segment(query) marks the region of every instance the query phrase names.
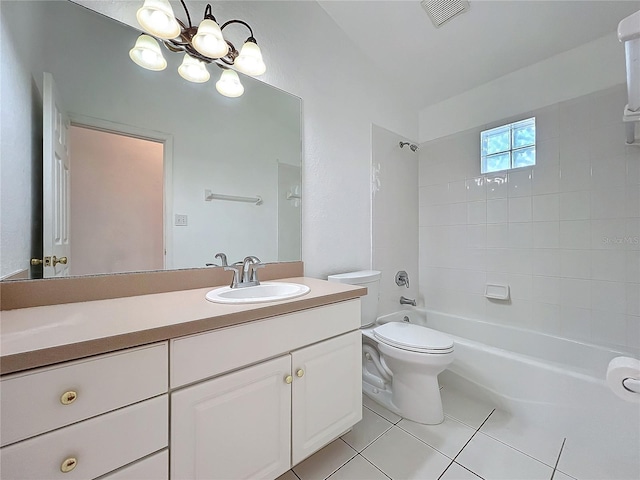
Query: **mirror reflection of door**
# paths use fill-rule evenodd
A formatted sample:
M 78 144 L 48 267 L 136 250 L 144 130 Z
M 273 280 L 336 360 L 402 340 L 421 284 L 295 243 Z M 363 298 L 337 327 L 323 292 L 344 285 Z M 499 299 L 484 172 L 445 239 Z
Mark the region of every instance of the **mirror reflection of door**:
M 69 137 L 72 151 L 71 198 L 71 235 L 72 239 L 70 273 L 74 275 L 155 270 L 164 269 L 163 186 L 164 182 L 163 159 L 163 144 L 155 141 L 73 125 L 70 129 Z
M 44 72 L 43 79 L 43 258 L 35 261 L 43 261 L 43 277 L 61 277 L 69 275 L 70 243 L 70 197 L 69 193 L 70 181 L 70 167 L 68 137 L 69 119 L 57 89 L 52 74 Z

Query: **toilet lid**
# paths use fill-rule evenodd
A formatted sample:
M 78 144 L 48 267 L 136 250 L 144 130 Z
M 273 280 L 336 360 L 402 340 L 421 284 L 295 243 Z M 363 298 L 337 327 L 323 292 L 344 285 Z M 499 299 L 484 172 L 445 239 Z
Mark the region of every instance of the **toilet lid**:
M 429 353 L 446 353 L 453 350 L 453 340 L 443 333 L 421 326 L 403 322 L 390 322 L 373 329 L 374 335 L 378 340 L 401 349 Z

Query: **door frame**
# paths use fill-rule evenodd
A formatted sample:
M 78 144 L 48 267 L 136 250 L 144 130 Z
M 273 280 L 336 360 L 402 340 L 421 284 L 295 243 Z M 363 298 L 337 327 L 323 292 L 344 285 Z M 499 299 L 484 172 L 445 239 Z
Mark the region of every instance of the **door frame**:
M 173 236 L 171 226 L 171 221 L 173 214 L 173 135 L 168 133 L 92 117 L 72 112 L 68 112 L 69 119 L 72 126 L 90 129 L 158 142 L 163 144 L 163 257 L 164 269 L 171 269 L 173 265 Z

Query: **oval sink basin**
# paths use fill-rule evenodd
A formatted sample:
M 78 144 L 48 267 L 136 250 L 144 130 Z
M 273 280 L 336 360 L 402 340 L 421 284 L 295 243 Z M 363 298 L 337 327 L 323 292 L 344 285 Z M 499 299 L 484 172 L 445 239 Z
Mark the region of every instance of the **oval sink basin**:
M 264 282 L 256 286 L 238 288 L 222 287 L 217 288 L 208 292 L 205 297 L 209 301 L 217 303 L 233 304 L 256 303 L 279 301 L 293 298 L 304 295 L 311 290 L 308 286 L 294 283 L 272 282 Z

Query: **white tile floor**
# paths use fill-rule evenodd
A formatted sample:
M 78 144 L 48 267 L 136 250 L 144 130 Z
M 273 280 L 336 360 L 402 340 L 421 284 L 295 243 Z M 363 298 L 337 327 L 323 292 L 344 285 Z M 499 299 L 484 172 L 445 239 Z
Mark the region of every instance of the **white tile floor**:
M 522 428 L 509 414 L 495 409 L 490 405 L 466 398 L 457 392 L 444 389 L 442 393 L 445 407 L 445 422 L 435 426 L 420 425 L 401 418 L 363 396 L 363 419 L 349 432 L 295 467 L 277 480 L 376 480 L 380 479 L 471 480 L 485 479 L 526 480 L 571 480 L 575 478 L 555 468 L 561 455 L 563 438 L 551 438 L 542 431 Z

